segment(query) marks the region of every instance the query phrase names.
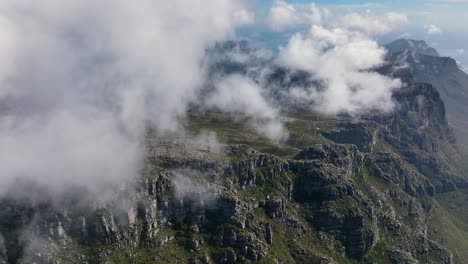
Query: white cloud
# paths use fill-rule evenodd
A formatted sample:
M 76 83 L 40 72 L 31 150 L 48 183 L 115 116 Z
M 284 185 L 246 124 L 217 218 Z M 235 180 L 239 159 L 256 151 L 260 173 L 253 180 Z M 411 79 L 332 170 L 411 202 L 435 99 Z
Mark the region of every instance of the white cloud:
M 297 5 L 288 4 L 282 1 L 276 1 L 270 12 L 270 24 L 275 30 L 280 30 L 289 25 L 296 23 L 302 23 L 310 26 L 310 30 L 307 34 L 299 33 L 293 35 L 286 46 L 280 48 L 278 63 L 292 69 L 307 71 L 320 83 L 322 87 L 290 88 L 290 95 L 293 100 L 302 104 L 309 103 L 314 110 L 328 114 L 348 113 L 359 114 L 372 110 L 390 111 L 393 107 L 392 91 L 400 87 L 402 82 L 377 74 L 371 70 L 377 67 L 383 65 L 386 51 L 377 44 L 370 36 L 387 33 L 407 23 L 408 19 L 407 14 L 391 12 L 375 14 L 368 10 L 364 13 L 334 14 L 327 10 L 314 6 L 313 13 L 305 9 L 299 9 Z M 320 18 L 315 20 L 303 18 L 311 13 Z
M 321 83 L 321 87 L 311 86 L 304 89 L 296 88 L 291 90 L 291 96 L 294 100 L 304 103 L 309 103 L 314 110 L 328 114 L 337 114 L 341 113 L 360 114 L 373 110 L 388 111 L 393 108 L 392 92 L 401 86 L 401 81 L 388 78 L 372 71 L 372 69 L 384 64 L 385 50 L 372 40 L 361 33 L 339 28 L 328 29 L 314 24 L 308 34 L 295 34 L 286 46 L 282 48 L 280 52 L 279 63 L 292 69 L 303 70 L 308 72 Z
M 404 39 L 409 38 L 412 36 L 412 35 L 408 32 L 406 32 L 402 34 L 398 37 L 401 38 L 406 38 Z
M 442 30 L 437 26 L 433 24 L 429 24 L 431 25 L 427 25 L 423 28 L 425 29 L 425 33 L 428 35 L 437 35 L 442 34 Z
M 271 28 L 278 31 L 304 23 L 303 19 L 294 5 L 287 3 L 283 1 L 275 1 L 274 6 L 270 10 L 268 17 L 268 23 Z
M 458 66 L 460 70 L 465 71 L 463 72 L 468 73 L 468 67 L 463 64 L 462 62 L 458 61 L 456 61 L 457 65 Z
M 138 171 L 144 149 L 141 145 L 147 124 L 151 123 L 159 133 L 178 131 L 189 104 L 195 97 L 204 80 L 203 63 L 206 49 L 216 42 L 231 35 L 237 25 L 249 22 L 253 19 L 241 1 L 223 0 L 202 0 L 196 1 L 174 0 L 143 0 L 137 1 L 115 0 L 72 0 L 68 1 L 54 0 L 33 1 L 29 0 L 2 0 L 0 4 L 0 103 L 0 144 L 2 148 L 0 156 L 0 194 L 8 188 L 7 182 L 12 182 L 16 179 L 31 179 L 55 189 L 72 184 L 78 183 L 90 188 L 108 186 L 118 179 L 132 179 Z
M 364 32 L 368 34 L 384 34 L 390 32 L 396 28 L 408 23 L 408 19 L 406 14 L 402 13 L 389 12 L 382 15 L 374 15 L 369 11 L 365 14 L 353 13 L 345 15 L 340 19 L 340 26 L 350 29 L 354 30 L 358 30 Z
M 457 49 L 456 52 L 458 55 L 464 55 L 465 54 L 465 50 L 463 49 Z
M 234 21 L 235 21 L 239 24 L 251 24 L 255 22 L 255 14 L 245 9 L 242 9 L 234 13 Z
M 324 9 L 319 8 L 314 4 L 304 5 L 290 4 L 282 0 L 276 0 L 273 5 L 270 9 L 267 19 L 267 23 L 271 29 L 277 31 L 281 31 L 290 28 L 311 23 L 317 24 L 321 24 L 324 15 L 328 12 Z
M 407 15 L 403 13 L 391 12 L 380 14 L 375 14 L 368 10 L 364 13 L 351 13 L 343 15 L 339 14 L 333 15 L 327 8 L 321 8 L 314 4 L 307 5 L 299 4 L 290 4 L 280 0 L 276 0 L 268 13 L 267 23 L 272 30 L 279 31 L 303 25 L 325 25 L 345 28 L 364 32 L 368 34 L 382 34 L 387 33 L 407 23 L 408 19 Z
M 209 95 L 204 104 L 209 107 L 213 107 L 225 112 L 234 114 L 235 117 L 247 117 L 251 126 L 262 134 L 273 140 L 279 141 L 285 138 L 287 135 L 285 131 L 278 111 L 273 105 L 269 103 L 264 95 L 261 87 L 246 77 L 238 75 L 234 75 L 223 78 L 218 83 L 215 91 Z
M 37 180 L 40 184 L 45 184 L 53 190 L 60 190 L 65 184 L 85 186 L 96 192 L 100 190 L 102 186 L 108 184 L 111 179 L 117 182 L 125 180 L 134 175 L 140 165 L 139 161 L 142 154 L 138 141 L 129 139 L 126 135 L 119 132 L 118 124 L 114 122 L 112 117 L 106 117 L 99 113 L 94 118 L 92 113 L 83 113 L 79 116 L 74 112 L 60 112 L 46 118 L 33 118 L 18 123 L 13 120 L 6 122 L 4 118 L 0 128 L 0 143 L 4 151 L 0 152 L 0 170 L 2 174 L 2 191 L 7 190 L 9 186 L 19 179 Z

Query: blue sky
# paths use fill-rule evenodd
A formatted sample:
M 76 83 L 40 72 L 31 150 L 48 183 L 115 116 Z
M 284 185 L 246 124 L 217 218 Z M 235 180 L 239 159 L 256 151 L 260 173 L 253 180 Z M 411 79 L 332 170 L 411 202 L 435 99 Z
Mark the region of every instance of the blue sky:
M 318 0 L 314 1 L 302 0 L 285 0 L 286 2 L 300 4 L 315 3 L 321 7 L 325 7 L 336 13 L 359 12 L 366 12 L 367 9 L 376 14 L 388 12 L 402 12 L 408 15 L 409 22 L 405 25 L 388 34 L 376 37 L 376 40 L 381 43 L 385 43 L 398 38 L 403 35 L 413 39 L 422 39 L 435 48 L 444 56 L 449 56 L 454 58 L 463 64 L 468 66 L 468 0 L 401 0 L 363 1 L 341 0 Z M 287 40 L 288 32 L 276 33 L 269 32 L 269 30 L 259 22 L 254 28 L 244 29 L 244 33 L 254 31 L 256 36 L 270 41 L 275 45 Z M 256 11 L 257 21 L 263 21 L 267 14 L 274 0 L 254 0 L 253 4 Z M 429 35 L 425 33 L 424 27 L 431 24 L 441 28 L 442 34 Z M 464 54 L 459 51 L 464 49 Z

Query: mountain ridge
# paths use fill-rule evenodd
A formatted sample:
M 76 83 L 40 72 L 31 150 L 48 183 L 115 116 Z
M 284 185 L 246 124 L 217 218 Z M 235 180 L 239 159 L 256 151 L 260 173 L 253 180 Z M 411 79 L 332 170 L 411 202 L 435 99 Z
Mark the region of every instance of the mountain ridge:
M 445 102 L 447 110 L 447 116 L 450 124 L 453 128 L 459 142 L 459 146 L 463 152 L 468 152 L 468 123 L 466 116 L 468 113 L 468 107 L 466 103 L 468 100 L 468 75 L 464 71 L 460 69 L 455 60 L 449 57 L 431 56 L 421 53 L 416 50 L 410 50 L 400 51 L 392 53 L 390 49 L 387 57 L 388 65 L 384 66 L 384 73 L 393 76 L 409 76 L 411 81 L 431 83 L 439 92 L 443 101 Z
M 439 57 L 441 57 L 440 56 L 439 52 L 435 49 L 429 46 L 424 40 L 403 39 L 399 39 L 392 42 L 383 45 L 384 48 L 386 48 L 388 52 L 393 53 L 408 52 L 421 54 L 430 56 Z
M 20 186 L 12 193 L 40 194 L 45 198 L 38 202 L 22 197 L 1 197 L 0 202 L 0 263 L 204 263 L 347 263 L 462 263 L 468 256 L 464 248 L 468 241 L 468 231 L 458 225 L 461 218 L 450 212 L 457 209 L 447 208 L 448 197 L 458 194 L 457 203 L 464 205 L 462 193 L 468 190 L 468 177 L 453 164 L 452 154 L 456 152 L 456 143 L 446 113 L 446 105 L 438 88 L 430 83 L 416 81 L 411 71 L 394 72 L 390 65 L 378 70 L 391 76 L 408 76 L 405 87 L 394 92 L 395 110 L 386 113 L 374 112 L 358 118 L 345 115 L 329 116 L 307 111 L 303 107 L 289 108 L 285 125 L 290 136 L 286 142 L 272 142 L 245 125 L 248 120 L 231 118 L 219 112 L 193 108 L 185 127 L 187 137 L 162 137 L 149 131 L 145 140 L 146 148 L 144 169 L 132 182 L 115 182 L 114 200 L 100 203 L 91 194 L 83 196 L 84 190 L 64 190 L 65 195 L 59 199 L 33 184 Z M 291 102 L 283 101 L 278 87 L 309 85 L 310 78 L 303 72 L 294 72 L 278 67 L 266 79 L 275 84 L 276 102 L 290 107 Z M 250 73 L 242 62 L 226 63 L 220 61 L 215 70 Z M 198 135 L 204 131 L 215 133 L 220 142 L 191 142 L 190 137 Z

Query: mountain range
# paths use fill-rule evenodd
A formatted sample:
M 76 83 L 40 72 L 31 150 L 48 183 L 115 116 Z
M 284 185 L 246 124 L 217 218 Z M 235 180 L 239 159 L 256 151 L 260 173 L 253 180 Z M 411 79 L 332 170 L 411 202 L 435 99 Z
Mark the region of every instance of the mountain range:
M 215 63 L 211 74 L 243 73 L 265 82 L 276 103 L 287 106 L 285 125 L 289 134 L 288 141 L 275 143 L 245 125 L 246 121 L 217 112 L 194 108 L 185 126 L 189 139 L 206 131 L 215 132 L 219 142 L 197 141 L 171 136 L 161 137 L 149 131 L 146 140 L 145 166 L 134 182 L 115 182 L 115 199 L 102 202 L 78 187 L 65 190 L 60 198 L 31 183 L 22 183 L 9 192 L 27 194 L 22 196 L 9 196 L 0 200 L 0 263 L 322 263 L 464 263 L 468 256 L 468 168 L 464 163 L 465 152 L 468 147 L 468 77 L 451 58 L 443 57 L 424 42 L 403 39 L 387 44 L 387 64 L 375 70 L 390 77 L 400 78 L 406 84 L 392 94 L 397 106 L 392 112 L 374 112 L 357 117 L 348 115 L 325 115 L 307 111 L 305 107 L 282 96 L 284 90 L 309 85 L 314 82 L 307 73 L 277 66 L 267 57 L 256 57 L 251 60 L 234 60 L 224 57 Z M 214 53 L 224 54 L 234 49 L 253 58 L 253 51 L 246 42 L 229 42 L 215 48 Z

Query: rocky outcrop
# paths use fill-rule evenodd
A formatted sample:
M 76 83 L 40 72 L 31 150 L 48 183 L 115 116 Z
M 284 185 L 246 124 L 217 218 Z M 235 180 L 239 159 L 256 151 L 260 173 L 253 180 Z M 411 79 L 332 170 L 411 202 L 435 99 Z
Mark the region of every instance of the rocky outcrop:
M 259 153 L 256 152 L 244 145 L 234 146 L 228 148 L 228 153 L 231 157 L 239 159 L 233 163 L 225 173 L 227 175 L 234 175 L 233 179 L 234 183 L 241 188 L 251 187 L 252 186 L 262 184 L 271 179 L 280 175 L 289 170 L 289 164 L 274 155 Z
M 369 153 L 373 151 L 375 145 L 378 139 L 377 137 L 379 132 L 378 128 L 374 124 L 366 122 L 361 122 L 357 123 L 342 123 L 337 125 L 338 129 L 335 130 L 325 131 L 321 133 L 326 137 L 337 143 L 346 144 L 351 144 L 356 145 L 361 152 Z
M 395 154 L 387 153 L 383 153 L 367 158 L 365 162 L 366 166 L 372 171 L 372 175 L 383 179 L 401 187 L 405 192 L 412 196 L 419 197 L 425 196 L 434 197 L 435 193 L 435 188 L 427 178 L 416 170 Z
M 378 240 L 378 233 L 375 214 L 374 216 L 372 210 L 366 212 L 356 207 L 343 210 L 334 210 L 323 206 L 320 211 L 313 219 L 314 225 L 320 230 L 334 234 L 335 238 L 339 240 L 345 249 L 346 255 L 348 257 L 360 260 L 371 250 Z
M 305 149 L 295 156 L 295 160 L 290 162 L 292 171 L 298 175 L 294 184 L 294 198 L 299 201 L 308 202 L 317 201 L 336 200 L 345 196 L 354 194 L 354 188 L 351 182 L 351 177 L 355 171 L 362 165 L 363 157 L 354 145 L 316 145 Z
M 413 84 L 398 91 L 393 95 L 398 104 L 396 111 L 390 114 L 373 116 L 371 119 L 385 127 L 384 131 L 387 141 L 391 143 L 397 141 L 411 145 L 415 145 L 420 149 L 430 152 L 436 152 L 440 150 L 443 144 L 454 142 L 454 138 L 446 120 L 444 104 L 435 88 L 429 84 L 420 83 L 418 84 Z
M 29 237 L 47 242 L 38 247 L 31 247 L 21 242 L 10 241 L 10 248 L 18 248 L 17 254 L 27 254 L 23 259 L 34 260 L 39 253 L 43 262 L 52 262 L 64 252 L 81 252 L 76 257 L 82 260 L 106 259 L 117 254 L 131 255 L 133 250 L 164 250 L 167 244 L 173 244 L 193 253 L 193 263 L 234 263 L 269 259 L 272 247 L 291 235 L 297 238 L 308 237 L 312 228 L 319 234 L 313 240 L 334 252 L 341 252 L 345 257 L 363 261 L 382 239 L 393 239 L 402 245 L 396 249 L 400 254 L 390 253 L 388 259 L 401 259 L 406 255 L 410 259 L 418 259 L 420 255 L 435 251 L 446 252 L 440 248 L 436 250 L 425 236 L 425 214 L 431 207 L 422 202 L 434 195 L 434 187 L 429 180 L 396 154 L 364 154 L 354 145 L 319 145 L 311 145 L 301 151 L 291 160 L 257 152 L 244 145 L 232 145 L 225 148 L 225 160 L 204 160 L 203 154 L 194 162 L 180 163 L 178 158 L 176 169 L 172 169 L 174 162 L 157 163 L 150 166 L 140 179 L 137 188 L 125 190 L 135 192 L 132 198 L 121 199 L 96 209 L 91 204 L 78 207 L 65 203 L 60 206 L 50 206 L 39 208 L 18 205 L 4 200 L 6 208 L 11 208 L 1 222 L 2 231 L 11 223 Z M 311 258 L 332 263 L 319 255 L 307 245 L 296 242 L 301 249 L 296 248 L 286 249 L 286 255 L 274 258 L 279 259 L 286 257 L 299 261 L 307 255 Z M 387 183 L 388 190 L 373 187 L 370 177 Z M 412 223 L 402 223 L 397 212 L 407 211 Z M 248 194 L 257 193 L 265 188 L 270 188 L 262 200 Z M 0 253 L 14 259 L 15 255 L 8 252 L 9 247 L 7 242 Z M 84 253 L 83 248 L 94 247 L 92 252 Z M 216 249 L 213 254 L 205 254 L 209 248 Z M 15 236 L 13 227 L 6 238 Z M 200 173 L 200 169 L 206 169 L 210 175 Z M 180 165 L 185 164 L 187 171 Z

